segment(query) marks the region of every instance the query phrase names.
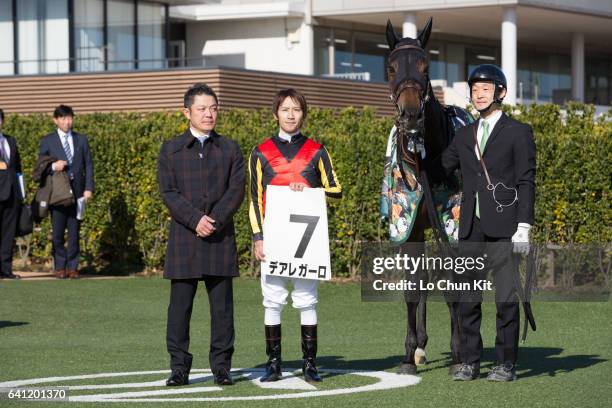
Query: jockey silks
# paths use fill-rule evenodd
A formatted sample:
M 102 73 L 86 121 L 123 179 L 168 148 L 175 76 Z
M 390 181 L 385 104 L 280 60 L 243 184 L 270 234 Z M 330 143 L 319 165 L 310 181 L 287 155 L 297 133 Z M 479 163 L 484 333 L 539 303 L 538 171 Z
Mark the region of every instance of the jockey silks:
M 261 239 L 263 230 L 263 217 L 265 213 L 266 189 L 268 185 L 288 186 L 291 182 L 300 182 L 311 188 L 323 187 L 328 196 L 336 198 L 341 197 L 341 188 L 333 168 L 330 156 L 324 146 L 300 134 L 296 134 L 289 142 L 277 136 L 271 137 L 253 149 L 250 159 L 250 205 L 249 214 L 255 240 Z

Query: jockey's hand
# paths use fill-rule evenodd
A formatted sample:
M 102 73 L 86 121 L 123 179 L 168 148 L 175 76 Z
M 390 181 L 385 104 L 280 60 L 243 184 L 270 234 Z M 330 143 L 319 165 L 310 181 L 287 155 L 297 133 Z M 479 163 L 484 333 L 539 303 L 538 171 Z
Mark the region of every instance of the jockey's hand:
M 513 252 L 527 255 L 529 252 L 529 233 L 531 225 L 524 223 L 519 223 L 516 231 L 512 237 L 511 240 L 513 244 Z
M 254 242 L 254 250 L 255 256 L 258 261 L 265 261 L 265 255 L 263 251 L 263 240 L 258 240 Z
M 305 183 L 297 182 L 291 182 L 289 185 L 290 189 L 293 191 L 303 191 L 304 188 L 307 187 Z

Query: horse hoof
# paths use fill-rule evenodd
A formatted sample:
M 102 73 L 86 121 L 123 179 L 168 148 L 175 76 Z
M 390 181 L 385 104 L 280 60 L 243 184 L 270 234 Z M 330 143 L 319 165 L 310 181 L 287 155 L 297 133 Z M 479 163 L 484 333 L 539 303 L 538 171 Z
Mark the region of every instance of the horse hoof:
M 416 375 L 417 371 L 417 369 L 416 365 L 408 363 L 401 363 L 397 371 L 397 374 L 404 375 Z
M 461 363 L 454 363 L 450 365 L 449 368 L 448 372 L 449 376 L 453 377 L 457 371 L 461 368 Z
M 415 351 L 414 356 L 416 366 L 425 365 L 427 362 L 425 350 L 421 348 L 417 348 Z

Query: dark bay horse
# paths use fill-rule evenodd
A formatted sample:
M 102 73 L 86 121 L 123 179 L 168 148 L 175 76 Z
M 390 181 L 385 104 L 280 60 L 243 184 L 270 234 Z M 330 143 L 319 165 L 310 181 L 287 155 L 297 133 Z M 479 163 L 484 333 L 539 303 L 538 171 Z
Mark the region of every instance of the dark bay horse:
M 431 227 L 438 242 L 448 242 L 448 237 L 438 216 L 432 192 L 432 186 L 445 186 L 457 192 L 457 184 L 447 177 L 434 159 L 439 157 L 452 138 L 457 123 L 456 119 L 459 109 L 454 107 L 443 107 L 434 96 L 428 73 L 429 59 L 425 50 L 432 28 L 431 18 L 417 39 L 399 37 L 389 20 L 385 34 L 389 45 L 388 68 L 388 77 L 390 97 L 397 109 L 394 132 L 390 137 L 389 146 L 393 142 L 396 160 L 394 169 L 399 168 L 395 175 L 397 182 L 406 184 L 402 188 L 410 194 L 417 191 L 417 207 L 405 209 L 410 213 L 400 227 L 408 236 L 401 239 L 406 242 L 400 247 L 400 251 L 417 258 L 424 252 L 425 230 Z M 406 292 L 407 316 L 407 334 L 405 344 L 406 354 L 397 372 L 405 374 L 415 374 L 417 365 L 425 364 L 425 347 L 428 339 L 426 329 L 426 291 L 411 291 L 410 295 Z M 448 371 L 452 374 L 460 365 L 459 344 L 458 303 L 445 295 L 451 318 L 451 365 Z M 428 271 L 420 271 L 419 276 L 426 276 Z M 469 114 L 463 111 L 469 124 Z M 383 185 L 383 199 L 386 192 Z M 391 226 L 391 236 L 395 233 Z

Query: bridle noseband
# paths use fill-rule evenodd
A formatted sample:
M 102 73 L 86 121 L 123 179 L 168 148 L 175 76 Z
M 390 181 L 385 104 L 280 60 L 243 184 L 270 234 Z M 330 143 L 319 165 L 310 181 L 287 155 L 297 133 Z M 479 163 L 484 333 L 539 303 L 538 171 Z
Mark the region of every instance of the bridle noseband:
M 414 88 L 415 86 L 404 82 L 395 92 L 391 91 L 389 96 L 391 100 L 399 111 L 399 108 L 397 102 L 402 91 L 408 88 Z M 420 103 L 419 116 L 422 115 L 424 104 L 429 101 L 429 90 L 430 84 L 429 80 L 426 75 L 426 88 L 420 92 L 421 94 Z M 390 53 L 388 59 L 390 61 L 393 55 L 398 51 L 408 49 L 415 49 L 420 51 L 425 54 L 425 50 L 421 47 L 416 45 L 409 44 L 405 44 L 400 46 L 393 49 Z
M 415 85 L 407 81 L 403 81 L 395 92 L 391 91 L 389 97 L 396 107 L 398 112 L 398 116 L 396 120 L 396 126 L 399 138 L 397 144 L 397 152 L 400 171 L 404 181 L 408 184 L 406 174 L 401 163 L 403 160 L 413 167 L 418 178 L 420 172 L 419 159 L 417 151 L 417 144 L 423 140 L 422 130 L 424 129 L 424 110 L 425 104 L 430 100 L 430 82 L 428 76 L 425 74 L 426 84 L 425 88 L 419 89 L 420 99 L 420 104 L 417 119 L 417 128 L 411 129 L 406 128 L 405 124 L 400 120 L 401 114 L 400 108 L 397 102 L 402 92 L 408 88 L 417 88 Z M 393 49 L 390 53 L 388 59 L 390 61 L 393 55 L 401 50 L 412 49 L 418 50 L 425 54 L 425 50 L 421 46 L 410 44 L 404 44 Z M 407 142 L 412 141 L 415 151 L 412 153 L 407 150 Z

